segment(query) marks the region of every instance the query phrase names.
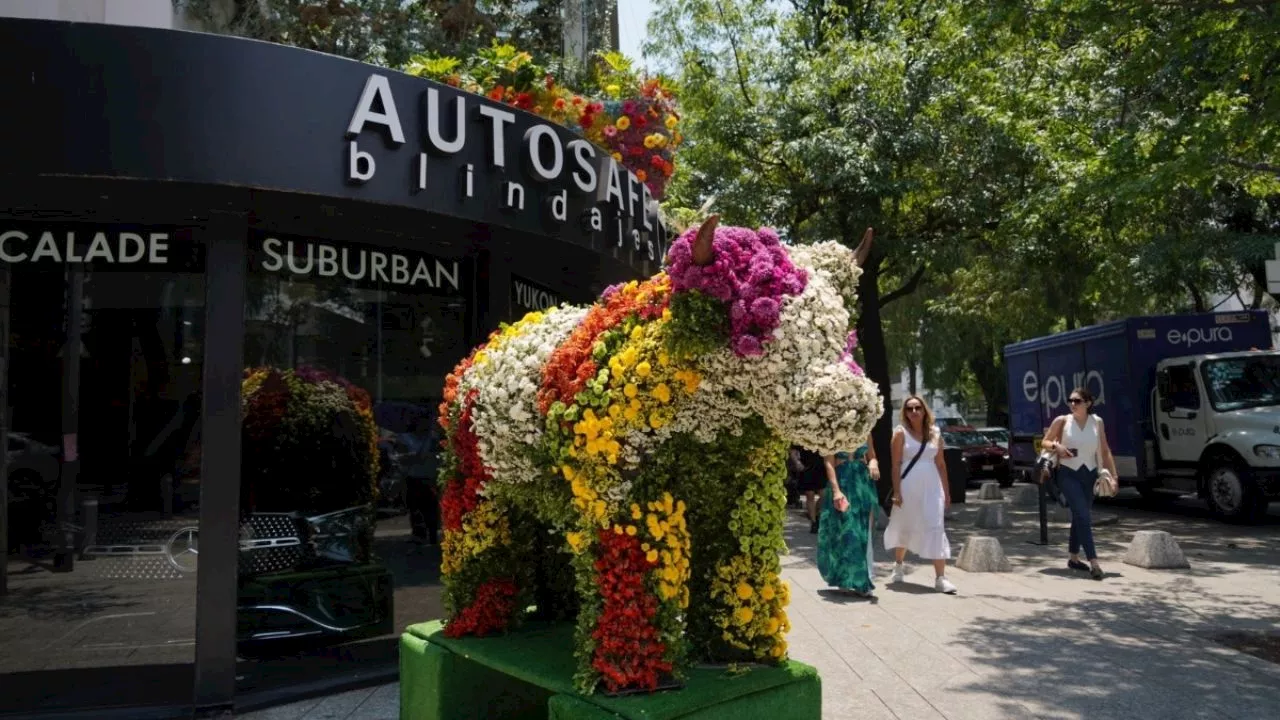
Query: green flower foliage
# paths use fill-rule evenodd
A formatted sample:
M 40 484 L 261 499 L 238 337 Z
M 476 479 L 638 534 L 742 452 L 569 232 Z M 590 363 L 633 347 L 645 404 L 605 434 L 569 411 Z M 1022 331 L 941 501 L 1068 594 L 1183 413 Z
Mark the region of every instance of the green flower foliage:
M 672 318 L 668 328 L 667 346 L 670 353 L 678 357 L 695 357 L 729 345 L 730 320 L 727 306 L 722 302 L 697 290 L 674 295 L 670 304 Z

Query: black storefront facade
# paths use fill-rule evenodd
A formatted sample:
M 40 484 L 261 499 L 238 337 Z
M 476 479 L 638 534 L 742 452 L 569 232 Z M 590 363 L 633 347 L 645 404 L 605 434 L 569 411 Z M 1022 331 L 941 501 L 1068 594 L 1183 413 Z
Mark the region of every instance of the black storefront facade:
M 0 358 L 6 483 L 0 497 L 5 572 L 0 590 L 0 717 L 45 712 L 99 717 L 180 717 L 201 709 L 245 707 L 393 676 L 399 627 L 439 612 L 438 549 L 413 542 L 405 506 L 446 372 L 499 323 L 563 301 L 588 302 L 609 284 L 655 273 L 669 241 L 643 186 L 596 147 L 533 116 L 455 89 L 331 56 L 229 37 L 138 28 L 0 19 L 0 191 Z M 257 512 L 242 479 L 241 383 L 247 368 L 320 369 L 367 392 L 390 457 L 417 445 L 404 476 L 379 478 L 384 493 L 367 524 L 372 550 L 356 561 L 334 539 L 351 530 L 350 516 L 315 512 L 301 499 L 295 513 Z

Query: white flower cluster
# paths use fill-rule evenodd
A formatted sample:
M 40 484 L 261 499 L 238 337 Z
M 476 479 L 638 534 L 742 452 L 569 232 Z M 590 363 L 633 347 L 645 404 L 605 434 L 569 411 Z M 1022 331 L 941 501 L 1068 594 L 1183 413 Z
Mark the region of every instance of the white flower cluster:
M 842 254 L 844 273 L 851 275 L 855 272 L 850 251 L 832 243 L 821 244 L 841 249 L 818 246 L 818 252 L 798 253 L 792 248 L 792 260 L 798 264 L 816 259 L 823 267 L 813 268 L 804 293 L 783 300 L 780 324 L 762 356 L 742 359 L 726 348 L 698 359 L 702 375 L 743 394 L 751 410 L 760 415 L 784 440 L 824 454 L 852 450 L 863 444 L 884 409 L 877 385 L 868 378 L 854 374 L 840 359 L 851 323 L 844 297 L 831 279 L 842 277 L 837 260 Z M 708 410 L 700 410 L 703 418 L 714 417 Z
M 815 244 L 789 247 L 788 252 L 793 263 L 807 269 L 812 273 L 822 273 L 845 302 L 845 308 L 851 310 L 856 307 L 857 297 L 857 287 L 863 270 L 855 264 L 853 251 L 838 242 L 832 241 L 826 241 Z
M 490 471 L 494 484 L 517 483 L 532 480 L 538 472 L 529 449 L 541 443 L 545 425 L 537 406 L 537 394 L 546 362 L 556 347 L 566 339 L 586 314 L 588 308 L 561 306 L 542 313 L 531 313 L 518 323 L 517 333 L 498 342 L 491 342 L 464 375 L 459 385 L 459 397 L 464 397 L 473 389 L 479 389 L 472 416 L 481 460 Z

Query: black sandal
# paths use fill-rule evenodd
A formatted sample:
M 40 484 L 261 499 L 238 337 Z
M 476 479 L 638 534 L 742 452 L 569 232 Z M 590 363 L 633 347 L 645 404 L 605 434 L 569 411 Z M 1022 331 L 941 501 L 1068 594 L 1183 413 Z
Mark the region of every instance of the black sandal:
M 1090 567 L 1090 573 L 1091 577 L 1095 580 L 1102 580 L 1104 576 L 1103 570 L 1099 567 Z
M 1088 572 L 1092 569 L 1088 564 L 1075 560 L 1068 560 L 1068 568 L 1074 570 Z

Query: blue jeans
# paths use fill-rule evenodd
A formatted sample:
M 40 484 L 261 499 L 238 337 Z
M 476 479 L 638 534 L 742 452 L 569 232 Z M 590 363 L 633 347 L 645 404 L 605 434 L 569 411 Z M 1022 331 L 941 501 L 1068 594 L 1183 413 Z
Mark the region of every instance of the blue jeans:
M 1087 560 L 1097 559 L 1091 523 L 1091 507 L 1094 495 L 1094 486 L 1098 473 L 1097 469 L 1082 467 L 1077 471 L 1061 466 L 1058 471 L 1058 482 L 1070 509 L 1072 518 L 1069 539 L 1069 552 L 1074 555 L 1078 553 L 1082 546 Z

